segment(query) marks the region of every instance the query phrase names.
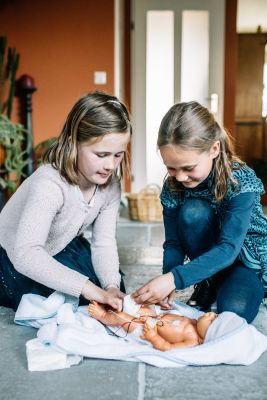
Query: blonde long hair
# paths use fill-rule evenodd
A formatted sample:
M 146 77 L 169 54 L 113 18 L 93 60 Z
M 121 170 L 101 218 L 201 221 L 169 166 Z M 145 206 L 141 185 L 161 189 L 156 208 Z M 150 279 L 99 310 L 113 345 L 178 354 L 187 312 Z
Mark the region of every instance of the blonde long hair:
M 125 105 L 115 97 L 103 92 L 96 91 L 84 95 L 76 102 L 68 115 L 63 128 L 58 138 L 53 143 L 44 155 L 43 159 L 44 163 L 49 163 L 60 172 L 60 173 L 70 184 L 78 184 L 77 155 L 77 144 L 93 140 L 100 140 L 105 135 L 111 133 L 132 133 L 132 128 L 128 111 Z M 126 153 L 116 174 L 119 180 L 123 177 L 123 172 L 128 172 L 129 168 L 128 157 Z
M 188 102 L 178 103 L 171 107 L 162 120 L 159 130 L 157 144 L 159 148 L 169 144 L 176 145 L 186 150 L 196 150 L 201 153 L 210 150 L 215 141 L 220 141 L 220 153 L 214 160 L 213 166 L 214 182 L 214 198 L 217 203 L 226 195 L 229 182 L 235 184 L 236 182 L 233 177 L 232 170 L 239 167 L 244 164 L 235 153 L 232 140 L 226 130 L 219 126 L 211 112 L 206 108 L 194 101 Z M 167 181 L 172 191 L 177 192 L 185 189 L 182 184 L 176 181 L 175 177 L 168 176 Z M 234 161 L 238 163 L 237 167 L 232 166 Z

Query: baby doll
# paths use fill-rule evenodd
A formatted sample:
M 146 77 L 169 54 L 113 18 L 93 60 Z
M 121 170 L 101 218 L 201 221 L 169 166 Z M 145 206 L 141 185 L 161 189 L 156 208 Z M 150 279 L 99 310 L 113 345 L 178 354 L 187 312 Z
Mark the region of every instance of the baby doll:
M 139 309 L 138 316 L 131 315 L 123 311 L 121 312 L 111 310 L 93 301 L 88 308 L 90 315 L 105 325 L 121 327 L 126 333 L 132 333 L 138 327 L 142 327 L 142 334 L 140 338 L 148 341 L 157 349 L 163 351 L 179 348 L 192 347 L 203 343 L 208 329 L 212 322 L 216 319 L 217 315 L 213 312 L 206 313 L 196 320 L 186 317 L 173 314 L 164 313 L 159 315 L 152 309 L 142 306 Z

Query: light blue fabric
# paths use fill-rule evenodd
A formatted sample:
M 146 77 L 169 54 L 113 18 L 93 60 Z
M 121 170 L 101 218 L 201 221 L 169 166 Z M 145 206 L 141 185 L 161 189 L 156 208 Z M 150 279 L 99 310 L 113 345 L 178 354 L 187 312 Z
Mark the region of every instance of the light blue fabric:
M 209 328 L 205 343 L 194 347 L 169 350 L 164 352 L 154 349 L 151 344 L 131 334 L 123 338 L 109 335 L 102 324 L 90 316 L 85 305 L 75 310 L 72 300 L 65 298 L 62 294 L 55 292 L 48 299 L 37 297 L 33 294 L 24 295 L 15 316 L 15 322 L 23 323 L 27 326 L 34 326 L 34 316 L 43 317 L 43 321 L 37 320 L 41 327 L 37 333 L 37 338 L 26 342 L 28 365 L 28 370 L 46 370 L 64 368 L 81 361 L 81 356 L 92 358 L 99 358 L 143 362 L 162 368 L 171 367 L 177 368 L 189 365 L 215 365 L 220 363 L 238 365 L 248 365 L 256 361 L 267 348 L 267 337 L 258 331 L 254 326 L 250 325 L 242 318 L 231 312 L 222 313 Z M 193 318 L 198 318 L 203 313 L 179 302 L 175 302 L 173 314 L 184 315 Z M 75 359 L 67 360 L 70 355 Z M 54 321 L 49 317 L 54 314 Z

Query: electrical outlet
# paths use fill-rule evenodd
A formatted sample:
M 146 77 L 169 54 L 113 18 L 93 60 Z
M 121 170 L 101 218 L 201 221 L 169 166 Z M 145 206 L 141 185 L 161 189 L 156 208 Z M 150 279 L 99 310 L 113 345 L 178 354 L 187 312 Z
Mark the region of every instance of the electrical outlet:
M 94 74 L 94 84 L 103 85 L 105 85 L 107 82 L 107 75 L 106 71 L 95 71 Z

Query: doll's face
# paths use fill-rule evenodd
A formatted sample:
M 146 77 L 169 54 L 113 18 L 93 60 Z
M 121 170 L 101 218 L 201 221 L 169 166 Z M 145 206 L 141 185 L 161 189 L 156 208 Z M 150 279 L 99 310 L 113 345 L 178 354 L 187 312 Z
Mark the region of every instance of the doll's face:
M 205 338 L 207 331 L 209 327 L 212 323 L 217 317 L 218 316 L 216 313 L 212 312 L 208 312 L 202 316 L 197 320 L 197 329 L 199 336 L 203 339 Z

